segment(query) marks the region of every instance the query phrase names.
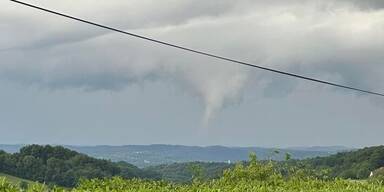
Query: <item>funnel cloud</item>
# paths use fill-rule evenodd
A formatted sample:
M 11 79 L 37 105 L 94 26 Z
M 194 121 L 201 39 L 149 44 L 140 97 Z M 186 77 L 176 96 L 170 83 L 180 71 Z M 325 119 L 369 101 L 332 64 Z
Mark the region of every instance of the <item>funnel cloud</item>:
M 355 0 L 328 0 L 320 1 L 284 0 L 263 1 L 259 0 L 181 1 L 170 0 L 160 1 L 151 0 L 107 1 L 38 1 L 32 0 L 27 2 L 103 24 L 168 42 L 268 67 L 369 90 L 380 92 L 384 92 L 384 56 L 384 4 L 378 0 L 359 1 Z M 267 72 L 205 57 L 140 40 L 34 10 L 9 2 L 0 2 L 0 29 L 2 33 L 0 40 L 0 81 L 27 88 L 33 87 L 44 92 L 55 92 L 76 90 L 84 94 L 111 92 L 116 94 L 125 92 L 133 87 L 150 87 L 159 83 L 174 88 L 185 97 L 196 99 L 202 109 L 200 124 L 209 127 L 213 120 L 219 122 L 228 112 L 219 113 L 225 108 L 236 110 L 237 106 L 245 105 L 244 100 L 253 100 L 260 101 L 273 99 L 286 100 L 303 91 L 310 93 L 318 91 L 338 95 L 342 95 L 360 100 L 369 100 L 372 106 L 380 106 L 382 102 L 378 99 L 362 94 L 297 80 Z

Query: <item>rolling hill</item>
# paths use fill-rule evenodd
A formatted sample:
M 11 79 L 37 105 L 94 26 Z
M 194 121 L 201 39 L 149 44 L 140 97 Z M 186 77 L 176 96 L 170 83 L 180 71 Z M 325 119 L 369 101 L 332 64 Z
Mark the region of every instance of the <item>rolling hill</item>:
M 21 178 L 48 184 L 53 184 L 66 187 L 72 187 L 76 185 L 81 178 L 107 178 L 117 176 L 125 178 L 149 178 L 154 179 L 159 178 L 157 173 L 142 170 L 135 166 L 125 162 L 113 162 L 101 159 L 97 159 L 75 151 L 59 146 L 50 146 L 30 145 L 21 148 L 19 152 L 11 154 L 0 150 L 0 172 L 3 173 Z
M 365 179 L 370 175 L 371 171 L 375 171 L 379 168 L 384 166 L 384 146 L 375 146 L 373 147 L 368 147 L 361 149 L 348 152 L 342 152 L 326 157 L 319 157 L 308 159 L 302 161 L 313 167 L 319 169 L 330 169 L 331 173 L 331 176 L 336 177 L 356 179 Z
M 280 149 L 281 154 L 274 154 L 275 148 L 249 147 L 235 147 L 213 146 L 202 147 L 196 146 L 170 145 L 156 145 L 136 145 L 114 146 L 109 146 L 105 145 L 101 146 L 64 146 L 75 151 L 89 155 L 89 156 L 101 159 L 108 159 L 115 162 L 123 161 L 142 168 L 156 165 L 177 163 L 192 162 L 198 161 L 201 162 L 234 162 L 247 160 L 249 153 L 254 152 L 256 153 L 259 159 L 264 160 L 272 158 L 276 160 L 284 160 L 284 153 L 290 153 L 294 159 L 302 159 L 323 156 L 327 156 L 338 152 L 351 150 L 350 148 L 334 146 L 336 147 L 300 147 Z M 0 149 L 4 150 L 11 153 L 17 152 L 23 145 L 0 145 Z
M 69 148 L 89 155 L 96 158 L 109 159 L 113 161 L 125 161 L 139 167 L 146 167 L 164 164 L 168 164 L 190 162 L 231 162 L 244 161 L 248 159 L 249 153 L 254 152 L 256 153 L 259 159 L 264 160 L 272 158 L 276 160 L 283 160 L 285 153 L 290 153 L 294 159 L 303 159 L 334 154 L 340 151 L 348 150 L 350 149 L 345 148 L 338 150 L 327 148 L 323 148 L 319 150 L 301 148 L 299 149 L 279 149 L 280 154 L 276 154 L 272 153 L 277 149 L 272 148 L 252 147 L 235 147 L 213 146 L 202 147 L 196 146 L 168 145 L 127 145 L 125 146 L 68 146 Z

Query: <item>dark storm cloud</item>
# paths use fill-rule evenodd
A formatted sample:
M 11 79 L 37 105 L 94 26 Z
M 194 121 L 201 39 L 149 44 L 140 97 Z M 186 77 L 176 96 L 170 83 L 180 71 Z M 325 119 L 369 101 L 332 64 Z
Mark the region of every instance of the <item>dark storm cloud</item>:
M 113 1 L 72 1 L 34 1 L 43 6 L 88 19 L 159 39 L 255 63 L 261 65 L 289 71 L 373 90 L 384 90 L 383 82 L 384 22 L 384 14 L 381 1 L 307 1 L 291 0 L 253 1 L 249 0 L 233 1 L 178 1 L 174 0 L 160 1 L 149 0 Z M 119 90 L 131 84 L 159 80 L 176 82 L 192 94 L 199 96 L 206 106 L 205 118 L 209 119 L 213 114 L 227 103 L 235 102 L 241 98 L 244 89 L 249 82 L 263 85 L 267 93 L 281 92 L 285 95 L 294 91 L 296 82 L 280 80 L 276 80 L 272 74 L 265 73 L 155 45 L 57 17 L 41 13 L 6 2 L 0 2 L 5 11 L 0 12 L 1 26 L 0 49 L 8 50 L 0 53 L 1 60 L 0 73 L 3 78 L 29 85 L 35 85 L 54 89 L 75 88 L 90 90 L 106 89 Z
M 357 5 L 362 8 L 367 9 L 383 9 L 384 7 L 384 1 L 380 0 L 345 0 L 348 1 Z

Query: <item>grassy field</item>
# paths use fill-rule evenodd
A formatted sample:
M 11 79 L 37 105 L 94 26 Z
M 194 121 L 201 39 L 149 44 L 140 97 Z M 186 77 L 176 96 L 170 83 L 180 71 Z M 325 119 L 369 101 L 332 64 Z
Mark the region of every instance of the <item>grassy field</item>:
M 49 189 L 45 186 L 38 184 L 30 185 L 28 189 L 24 190 L 15 185 L 5 182 L 0 182 L 0 191 L 9 192 L 46 192 L 50 191 L 55 192 L 305 192 L 384 192 L 384 187 L 382 183 L 378 182 L 371 183 L 369 182 L 355 182 L 347 180 L 333 180 L 327 181 L 312 179 L 296 179 L 284 180 L 275 176 L 273 176 L 265 180 L 261 180 L 254 178 L 251 175 L 250 179 L 244 178 L 235 179 L 228 177 L 217 180 L 202 182 L 196 182 L 189 184 L 173 184 L 168 182 L 156 181 L 147 181 L 138 179 L 126 180 L 119 178 L 85 180 L 77 187 L 73 189 L 53 188 Z
M 9 175 L 1 173 L 0 174 L 0 182 L 4 177 L 6 180 L 6 181 L 12 184 L 17 185 L 22 182 L 25 182 L 29 184 L 34 184 L 34 182 L 24 179 L 23 179 Z

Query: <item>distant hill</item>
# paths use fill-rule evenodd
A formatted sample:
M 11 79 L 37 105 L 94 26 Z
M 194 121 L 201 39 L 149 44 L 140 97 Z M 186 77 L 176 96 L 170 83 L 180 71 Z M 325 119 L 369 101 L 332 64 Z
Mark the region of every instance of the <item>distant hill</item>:
M 234 147 L 212 146 L 205 147 L 174 145 L 128 145 L 124 146 L 65 146 L 71 149 L 88 155 L 96 158 L 109 159 L 115 162 L 124 161 L 139 167 L 145 167 L 163 164 L 167 164 L 199 161 L 204 162 L 234 162 L 247 160 L 249 153 L 254 152 L 257 154 L 258 158 L 262 160 L 268 159 L 283 160 L 285 153 L 290 153 L 294 159 L 302 159 L 320 156 L 327 156 L 342 151 L 348 150 L 348 148 L 342 147 L 325 147 L 295 148 L 279 149 L 281 154 L 276 154 L 272 153 L 277 149 L 272 148 L 252 147 Z M 17 151 L 21 146 L 0 145 L 0 149 L 3 149 L 9 152 Z
M 312 146 L 308 147 L 290 147 L 285 149 L 292 150 L 310 151 L 317 151 L 322 152 L 320 151 L 327 152 L 336 152 L 334 153 L 340 152 L 349 151 L 353 150 L 353 148 L 349 148 L 344 146 Z
M 20 149 L 24 146 L 26 145 L 14 145 L 0 144 L 0 150 L 2 150 L 9 153 L 14 153 L 19 152 Z
M 66 187 L 72 187 L 76 185 L 81 178 L 101 178 L 117 176 L 125 178 L 161 178 L 157 173 L 142 170 L 135 166 L 125 162 L 112 162 L 107 160 L 97 159 L 75 151 L 67 149 L 61 146 L 50 146 L 30 145 L 21 148 L 19 152 L 11 154 L 0 150 L 0 172 L 10 175 L 42 183 L 53 184 Z
M 270 148 L 252 147 L 234 147 L 212 146 L 205 147 L 174 145 L 128 145 L 126 146 L 68 146 L 72 149 L 89 155 L 94 157 L 110 159 L 113 161 L 125 161 L 133 164 L 139 167 L 145 167 L 163 164 L 190 162 L 200 161 L 201 162 L 234 162 L 247 160 L 249 153 L 254 152 L 256 153 L 259 159 L 263 160 L 272 158 L 276 160 L 283 160 L 285 153 L 290 153 L 294 159 L 302 159 L 320 156 L 326 156 L 337 153 L 339 151 L 333 149 L 328 151 L 324 148 L 320 151 L 300 149 L 301 150 L 289 149 L 279 149 L 280 154 L 276 154 L 272 153 L 277 149 Z
M 256 152 L 259 160 L 271 159 L 278 160 L 283 159 L 285 153 L 289 153 L 295 158 L 280 165 L 303 166 L 317 170 L 329 169 L 331 177 L 358 179 L 366 179 L 372 171 L 377 175 L 384 165 L 384 146 L 380 146 L 349 150 L 343 147 L 318 147 L 282 149 L 278 151 L 274 149 L 251 147 L 246 148 L 214 146 L 206 147 L 198 147 L 167 145 L 154 145 L 106 146 L 81 147 L 77 146 L 70 146 L 72 150 L 59 146 L 46 146 L 32 145 L 22 147 L 19 152 L 11 154 L 0 150 L 0 173 L 4 173 L 17 177 L 34 181 L 57 184 L 63 186 L 74 186 L 80 178 L 100 178 L 116 176 L 127 178 L 137 177 L 141 178 L 162 179 L 177 182 L 190 182 L 193 172 L 189 167 L 194 166 L 201 167 L 204 172 L 203 177 L 207 179 L 215 178 L 221 175 L 224 170 L 233 166 L 236 161 L 245 161 L 250 152 Z M 129 163 L 119 160 L 128 160 L 147 168 L 141 169 Z M 15 147 L 6 146 L 14 151 Z M 101 159 L 111 159 L 115 162 Z M 93 157 L 103 158 L 98 159 Z
M 346 152 L 342 152 L 326 157 L 320 157 L 304 160 L 302 161 L 313 167 L 321 169 L 323 168 L 327 168 L 331 170 L 331 176 L 336 177 L 356 179 L 364 179 L 368 177 L 372 171 L 384 166 L 384 146 L 377 146 L 373 147 L 367 147 L 362 149 Z

